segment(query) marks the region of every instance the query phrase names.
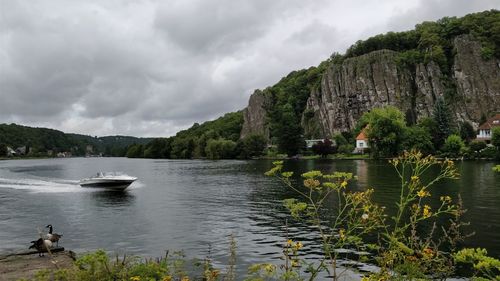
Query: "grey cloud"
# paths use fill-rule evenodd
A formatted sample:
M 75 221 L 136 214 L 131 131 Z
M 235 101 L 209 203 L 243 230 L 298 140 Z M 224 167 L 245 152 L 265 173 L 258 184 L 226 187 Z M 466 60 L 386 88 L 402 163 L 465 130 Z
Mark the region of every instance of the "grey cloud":
M 128 134 L 140 136 L 160 136 L 171 135 L 195 122 L 202 122 L 243 108 L 254 89 L 272 85 L 292 70 L 316 65 L 335 51 L 340 51 L 358 39 L 364 39 L 363 31 L 372 26 L 376 32 L 385 32 L 392 29 L 409 28 L 422 20 L 488 9 L 499 5 L 497 1 L 436 1 L 421 1 L 402 12 L 389 9 L 397 0 L 382 1 L 386 14 L 376 14 L 364 8 L 365 1 L 336 1 L 264 0 L 249 1 L 218 0 L 138 1 L 118 0 L 102 1 L 94 0 L 69 2 L 64 0 L 30 1 L 0 0 L 0 122 L 16 122 L 29 125 L 50 127 L 66 131 L 96 135 L 113 134 Z M 352 24 L 348 12 L 362 20 Z
M 165 34 L 169 40 L 183 48 L 195 53 L 208 52 L 225 53 L 233 51 L 265 33 L 269 26 L 286 14 L 291 9 L 295 10 L 301 7 L 296 5 L 299 1 L 288 1 L 278 0 L 274 1 L 260 0 L 253 1 L 213 0 L 185 1 L 181 0 L 162 5 L 155 15 L 155 27 Z

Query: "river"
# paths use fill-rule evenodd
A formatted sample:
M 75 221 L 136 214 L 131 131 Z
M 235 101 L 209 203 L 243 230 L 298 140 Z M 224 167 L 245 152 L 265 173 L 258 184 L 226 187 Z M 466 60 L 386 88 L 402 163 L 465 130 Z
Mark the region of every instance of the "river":
M 319 244 L 315 238 L 316 234 L 304 223 L 290 222 L 288 228 L 284 226 L 290 217 L 282 205 L 282 199 L 298 196 L 275 179 L 264 176 L 264 172 L 272 167 L 272 161 L 262 160 L 238 161 L 128 159 L 124 158 L 71 158 L 67 159 L 13 160 L 0 161 L 0 242 L 0 253 L 27 248 L 29 241 L 37 239 L 37 227 L 43 229 L 45 225 L 52 224 L 56 232 L 64 234 L 60 242 L 62 246 L 77 252 L 82 252 L 103 248 L 111 252 L 134 254 L 144 256 L 163 256 L 166 250 L 183 250 L 187 256 L 204 258 L 209 252 L 217 265 L 227 263 L 229 235 L 234 235 L 237 243 L 238 264 L 247 265 L 258 262 L 274 261 L 280 257 L 282 246 L 286 239 L 286 231 L 295 240 L 303 241 L 306 258 L 315 258 L 319 253 Z M 469 210 L 463 219 L 471 223 L 469 229 L 477 233 L 465 242 L 468 247 L 485 247 L 492 256 L 500 258 L 500 174 L 492 173 L 493 162 L 481 161 L 466 161 L 457 163 L 461 175 L 460 179 L 441 182 L 431 191 L 438 199 L 440 195 L 462 196 L 465 208 Z M 287 160 L 284 168 L 297 174 L 313 169 L 326 172 L 337 171 L 353 172 L 359 178 L 348 187 L 354 190 L 362 190 L 372 186 L 375 190 L 374 200 L 390 208 L 399 196 L 398 180 L 392 167 L 385 161 L 359 160 Z M 125 193 L 103 192 L 79 187 L 78 180 L 92 175 L 99 171 L 120 171 L 139 178 Z

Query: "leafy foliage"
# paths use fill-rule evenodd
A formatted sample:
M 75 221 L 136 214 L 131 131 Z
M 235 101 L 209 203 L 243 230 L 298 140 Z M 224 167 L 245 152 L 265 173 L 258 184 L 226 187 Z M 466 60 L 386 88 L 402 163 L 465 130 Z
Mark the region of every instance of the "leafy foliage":
M 242 158 L 249 158 L 262 156 L 266 147 L 267 142 L 264 136 L 256 134 L 251 134 L 242 139 L 239 143 L 241 147 L 241 149 L 239 157 Z
M 398 154 L 402 147 L 403 139 L 403 133 L 406 127 L 404 115 L 396 107 L 390 106 L 382 108 L 375 108 L 370 112 L 365 113 L 361 118 L 360 124 L 367 124 L 368 126 L 367 130 L 368 134 L 369 144 L 372 150 L 374 157 L 391 157 Z
M 206 154 L 209 159 L 228 159 L 233 158 L 235 157 L 234 152 L 236 147 L 236 143 L 234 141 L 222 139 L 210 139 L 207 144 L 205 150 Z
M 454 134 L 449 136 L 448 136 L 443 146 L 442 150 L 446 155 L 451 157 L 455 157 L 459 156 L 461 150 L 465 145 L 460 136 Z
M 403 147 L 408 150 L 415 149 L 413 150 L 418 150 L 426 154 L 430 154 L 434 152 L 434 147 L 432 142 L 432 138 L 429 132 L 423 128 L 418 126 L 414 126 L 412 127 L 408 127 L 404 132 Z

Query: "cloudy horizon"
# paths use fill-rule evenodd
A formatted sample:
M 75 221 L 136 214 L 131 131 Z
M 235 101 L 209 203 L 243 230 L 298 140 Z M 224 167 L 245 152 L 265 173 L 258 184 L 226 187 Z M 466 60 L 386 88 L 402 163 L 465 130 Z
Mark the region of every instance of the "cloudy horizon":
M 423 21 L 500 8 L 499 0 L 479 0 L 345 1 L 256 0 L 252 1 L 211 0 L 143 1 L 116 0 L 110 1 L 20 1 L 0 0 L 0 123 L 15 123 L 30 126 L 54 128 L 65 132 L 99 136 L 110 135 L 128 135 L 141 137 L 170 136 L 196 122 L 201 123 L 244 108 L 254 90 L 271 86 L 291 71 L 317 65 L 335 52 L 343 53 L 352 43 L 380 33 L 408 30 Z

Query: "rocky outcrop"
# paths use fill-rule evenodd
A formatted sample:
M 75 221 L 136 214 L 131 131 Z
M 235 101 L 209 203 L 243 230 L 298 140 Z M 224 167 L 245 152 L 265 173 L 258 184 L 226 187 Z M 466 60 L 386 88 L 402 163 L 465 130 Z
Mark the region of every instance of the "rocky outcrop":
M 457 89 L 457 99 L 456 110 L 457 114 L 461 119 L 466 120 L 477 121 L 481 119 L 482 115 L 489 116 L 496 112 L 500 111 L 500 60 L 494 58 L 485 61 L 481 56 L 481 45 L 469 35 L 465 35 L 454 38 L 454 45 L 456 53 L 454 60 L 453 71 L 453 76 Z
M 267 125 L 267 118 L 266 107 L 270 105 L 270 100 L 265 93 L 257 89 L 250 97 L 248 106 L 244 109 L 243 113 L 244 121 L 241 133 L 241 138 L 245 137 L 252 134 L 262 134 L 267 140 L 269 137 L 269 129 Z
M 312 92 L 302 121 L 306 136 L 312 138 L 331 136 L 339 132 L 352 130 L 361 115 L 375 107 L 390 105 L 396 106 L 404 112 L 409 120 L 416 121 L 421 118 L 432 115 L 434 103 L 438 97 L 447 94 L 449 99 L 453 101 L 453 107 L 457 120 L 469 121 L 476 126 L 482 115 L 488 116 L 495 112 L 500 110 L 500 61 L 496 59 L 484 60 L 481 56 L 481 45 L 468 34 L 454 39 L 454 62 L 452 75 L 448 76 L 444 75 L 437 64 L 433 62 L 426 64 L 420 63 L 413 69 L 399 67 L 396 62 L 398 53 L 393 51 L 385 50 L 377 51 L 361 56 L 345 60 L 341 65 L 337 64 L 330 67 L 323 76 L 321 88 Z
M 387 50 L 376 51 L 360 56 L 344 60 L 342 64 L 334 64 L 328 67 L 323 75 L 320 86 L 312 90 L 302 117 L 302 124 L 306 138 L 317 138 L 328 137 L 340 132 L 352 130 L 362 114 L 376 107 L 391 105 L 398 107 L 406 116 L 409 121 L 415 122 L 419 119 L 431 115 L 435 101 L 439 96 L 444 96 L 453 101 L 453 108 L 457 120 L 465 120 L 477 125 L 482 116 L 488 116 L 496 111 L 500 111 L 500 61 L 495 58 L 484 60 L 481 56 L 481 45 L 468 34 L 454 38 L 454 57 L 451 74 L 444 74 L 436 63 L 432 62 L 418 64 L 411 68 L 398 65 L 398 52 Z M 242 136 L 254 133 L 269 135 L 265 120 L 266 113 L 264 104 L 268 105 L 269 100 L 261 91 L 256 91 L 250 98 L 249 106 L 245 110 L 245 122 L 243 126 Z
M 336 133 L 352 130 L 362 114 L 376 107 L 381 107 L 387 105 L 392 105 L 397 107 L 407 114 L 408 118 L 413 119 L 431 114 L 429 110 L 436 97 L 443 93 L 443 86 L 440 81 L 441 73 L 438 66 L 433 63 L 426 65 L 417 65 L 414 74 L 408 69 L 401 69 L 396 62 L 398 53 L 390 50 L 380 50 L 361 56 L 345 60 L 341 65 L 337 64 L 332 65 L 323 76 L 320 89 L 313 91 L 307 103 L 308 116 L 303 115 L 303 125 L 305 129 L 306 137 L 318 137 L 331 136 Z M 320 125 L 320 130 L 310 128 L 306 125 L 318 122 Z M 315 121 L 307 120 L 311 115 L 310 111 L 314 112 Z M 322 135 L 315 135 L 318 131 Z

